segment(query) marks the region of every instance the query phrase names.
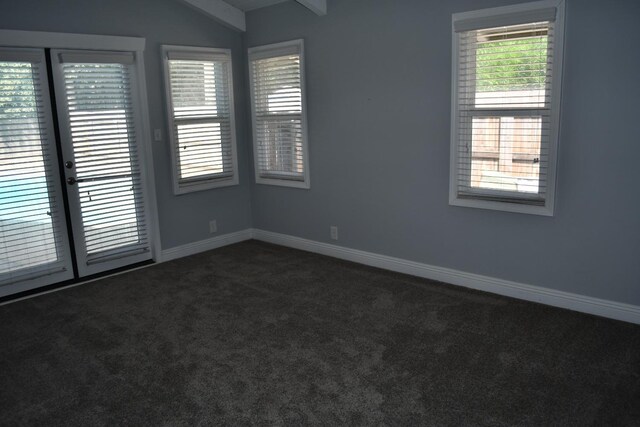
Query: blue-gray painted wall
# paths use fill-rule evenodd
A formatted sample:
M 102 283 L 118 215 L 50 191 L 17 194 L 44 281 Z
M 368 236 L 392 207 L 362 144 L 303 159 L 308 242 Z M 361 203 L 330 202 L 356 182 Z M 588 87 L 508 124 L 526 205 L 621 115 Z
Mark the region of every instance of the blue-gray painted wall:
M 147 38 L 146 64 L 151 127 L 164 129 L 165 142 L 153 144 L 162 245 L 164 249 L 209 238 L 208 219 L 217 218 L 220 234 L 253 227 L 330 243 L 329 225 L 339 226 L 340 245 L 411 260 L 635 305 L 640 304 L 640 135 L 636 129 L 640 121 L 640 54 L 637 28 L 640 21 L 640 2 L 633 0 L 568 0 L 558 187 L 554 218 L 448 206 L 451 66 L 451 13 L 516 3 L 512 0 L 328 0 L 329 15 L 318 17 L 293 1 L 248 13 L 248 32 L 243 36 L 216 23 L 174 0 L 0 0 L 0 28 L 136 36 Z M 241 185 L 178 196 L 173 196 L 159 44 L 177 44 L 232 48 L 240 176 Z M 304 37 L 306 46 L 311 185 L 310 191 L 253 184 L 250 131 L 246 106 L 247 86 L 244 47 Z
M 242 44 L 242 34 L 225 27 L 176 0 L 0 0 L 0 28 L 6 29 L 146 37 L 145 64 L 151 129 L 162 128 L 164 141 L 153 143 L 153 152 L 162 248 L 166 249 L 212 237 L 209 231 L 209 219 L 217 219 L 218 234 L 225 234 L 251 227 L 250 188 L 250 174 L 248 152 L 251 140 L 247 140 L 247 117 L 244 104 L 244 79 L 245 57 Z M 173 193 L 164 84 L 160 48 L 160 44 L 166 44 L 228 48 L 232 49 L 236 103 L 236 114 L 240 185 L 176 196 Z
M 320 18 L 292 2 L 248 13 L 246 44 L 252 46 L 299 38 L 305 39 L 310 153 L 311 190 L 304 190 L 252 185 L 253 224 L 257 228 L 330 243 L 329 225 L 339 226 L 339 245 L 459 270 L 632 304 L 640 304 L 640 77 L 639 27 L 640 3 L 636 0 L 568 0 L 559 165 L 555 217 L 548 217 L 448 206 L 451 87 L 451 13 L 515 3 L 501 0 L 328 0 L 329 15 Z

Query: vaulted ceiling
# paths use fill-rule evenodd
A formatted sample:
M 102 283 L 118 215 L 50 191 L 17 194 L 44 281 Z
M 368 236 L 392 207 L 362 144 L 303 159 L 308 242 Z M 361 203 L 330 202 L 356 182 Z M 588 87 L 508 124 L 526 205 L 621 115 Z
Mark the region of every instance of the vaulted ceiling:
M 284 2 L 290 0 L 226 0 L 226 2 L 239 9 L 243 11 L 248 11 L 265 7 Z
M 245 16 L 244 12 L 292 0 L 179 0 L 201 12 L 234 29 L 240 31 L 246 31 Z M 318 15 L 325 15 L 327 12 L 326 0 L 294 0 L 299 4 L 306 7 L 310 10 Z

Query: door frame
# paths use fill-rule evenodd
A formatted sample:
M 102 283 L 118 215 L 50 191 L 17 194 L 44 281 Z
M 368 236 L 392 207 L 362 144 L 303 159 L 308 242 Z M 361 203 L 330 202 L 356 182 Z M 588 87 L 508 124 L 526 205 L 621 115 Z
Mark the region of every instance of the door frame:
M 57 49 L 74 49 L 94 51 L 119 51 L 132 52 L 134 56 L 134 72 L 135 80 L 134 89 L 139 100 L 140 127 L 141 133 L 139 140 L 140 169 L 144 178 L 143 189 L 143 195 L 145 202 L 145 215 L 149 225 L 148 235 L 152 261 L 160 262 L 161 248 L 155 182 L 147 90 L 146 85 L 146 77 L 144 60 L 145 38 L 135 37 L 115 36 L 14 30 L 0 30 L 0 41 L 2 47 Z

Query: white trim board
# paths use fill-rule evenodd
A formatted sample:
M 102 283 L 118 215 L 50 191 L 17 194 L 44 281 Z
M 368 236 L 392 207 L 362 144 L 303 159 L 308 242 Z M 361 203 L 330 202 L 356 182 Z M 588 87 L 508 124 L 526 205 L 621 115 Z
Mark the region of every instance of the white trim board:
M 241 10 L 222 0 L 180 0 L 183 2 L 228 27 L 241 32 L 246 32 L 246 20 L 244 11 Z
M 295 0 L 300 4 L 304 6 L 319 16 L 323 16 L 327 14 L 327 5 L 326 0 Z
M 120 50 L 140 52 L 144 51 L 146 38 L 136 37 L 84 34 L 51 32 L 12 30 L 0 30 L 0 45 L 14 47 L 34 47 L 49 48 L 72 49 L 107 50 Z
M 485 276 L 460 271 L 401 259 L 301 238 L 262 230 L 254 229 L 252 235 L 254 239 L 275 244 L 329 256 L 384 269 L 496 294 L 604 317 L 632 323 L 640 324 L 640 306 L 627 304 L 601 299 Z
M 208 239 L 164 250 L 160 262 L 164 262 L 252 239 L 333 257 L 388 270 L 460 286 L 524 300 L 637 324 L 640 324 L 640 306 L 632 305 L 539 287 L 430 265 L 315 241 L 293 236 L 256 229 L 247 229 L 236 232 L 222 235 Z M 102 279 L 103 277 L 1 303 L 0 306 L 41 295 L 66 289 Z M 150 264 L 138 268 L 145 268 L 156 264 Z M 113 274 L 118 275 L 131 270 Z
M 192 255 L 243 241 L 252 239 L 253 235 L 252 229 L 246 229 L 240 231 L 217 236 L 207 239 L 179 246 L 163 250 L 160 262 L 164 262 Z

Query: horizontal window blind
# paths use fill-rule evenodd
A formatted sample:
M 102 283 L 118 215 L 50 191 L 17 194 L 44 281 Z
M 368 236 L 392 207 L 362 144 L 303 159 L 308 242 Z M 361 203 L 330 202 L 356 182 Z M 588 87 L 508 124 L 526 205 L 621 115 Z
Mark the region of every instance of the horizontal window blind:
M 232 96 L 231 57 L 230 53 L 209 53 L 169 50 L 167 54 L 167 67 L 174 156 L 176 181 L 178 189 L 201 188 L 208 183 L 214 183 L 222 181 L 234 181 L 236 177 L 235 144 Z
M 470 30 L 459 32 L 457 91 L 457 197 L 499 201 L 544 206 L 548 184 L 552 94 L 551 92 L 554 39 L 554 23 L 550 21 Z
M 477 16 L 465 16 L 464 12 L 453 22 L 454 31 L 459 32 L 464 32 L 474 30 L 511 26 L 536 22 L 554 22 L 557 15 L 557 7 L 551 5 L 530 9 L 520 10 L 520 5 L 512 5 L 514 6 L 501 7 L 499 13 L 488 13 L 481 17 Z
M 131 67 L 126 55 L 118 62 L 95 61 L 91 55 L 84 58 L 77 53 L 67 58 L 63 57 L 62 70 L 72 143 L 86 253 L 87 265 L 132 255 L 136 253 L 149 251 L 149 242 L 144 212 L 141 176 L 137 146 L 137 139 L 132 99 Z M 120 60 L 116 55 L 110 55 L 109 61 Z M 92 62 L 76 62 L 84 59 Z
M 250 80 L 252 92 L 252 101 L 254 124 L 254 146 L 257 176 L 261 178 L 295 181 L 306 181 L 306 164 L 305 117 L 303 97 L 303 77 L 301 44 L 293 43 L 284 47 L 280 46 L 273 49 L 263 48 L 250 52 Z
M 59 272 L 65 270 L 63 227 L 64 216 L 56 187 L 54 171 L 56 158 L 54 135 L 51 135 L 44 103 L 49 93 L 43 93 L 45 67 L 43 53 L 0 51 L 0 286 Z

